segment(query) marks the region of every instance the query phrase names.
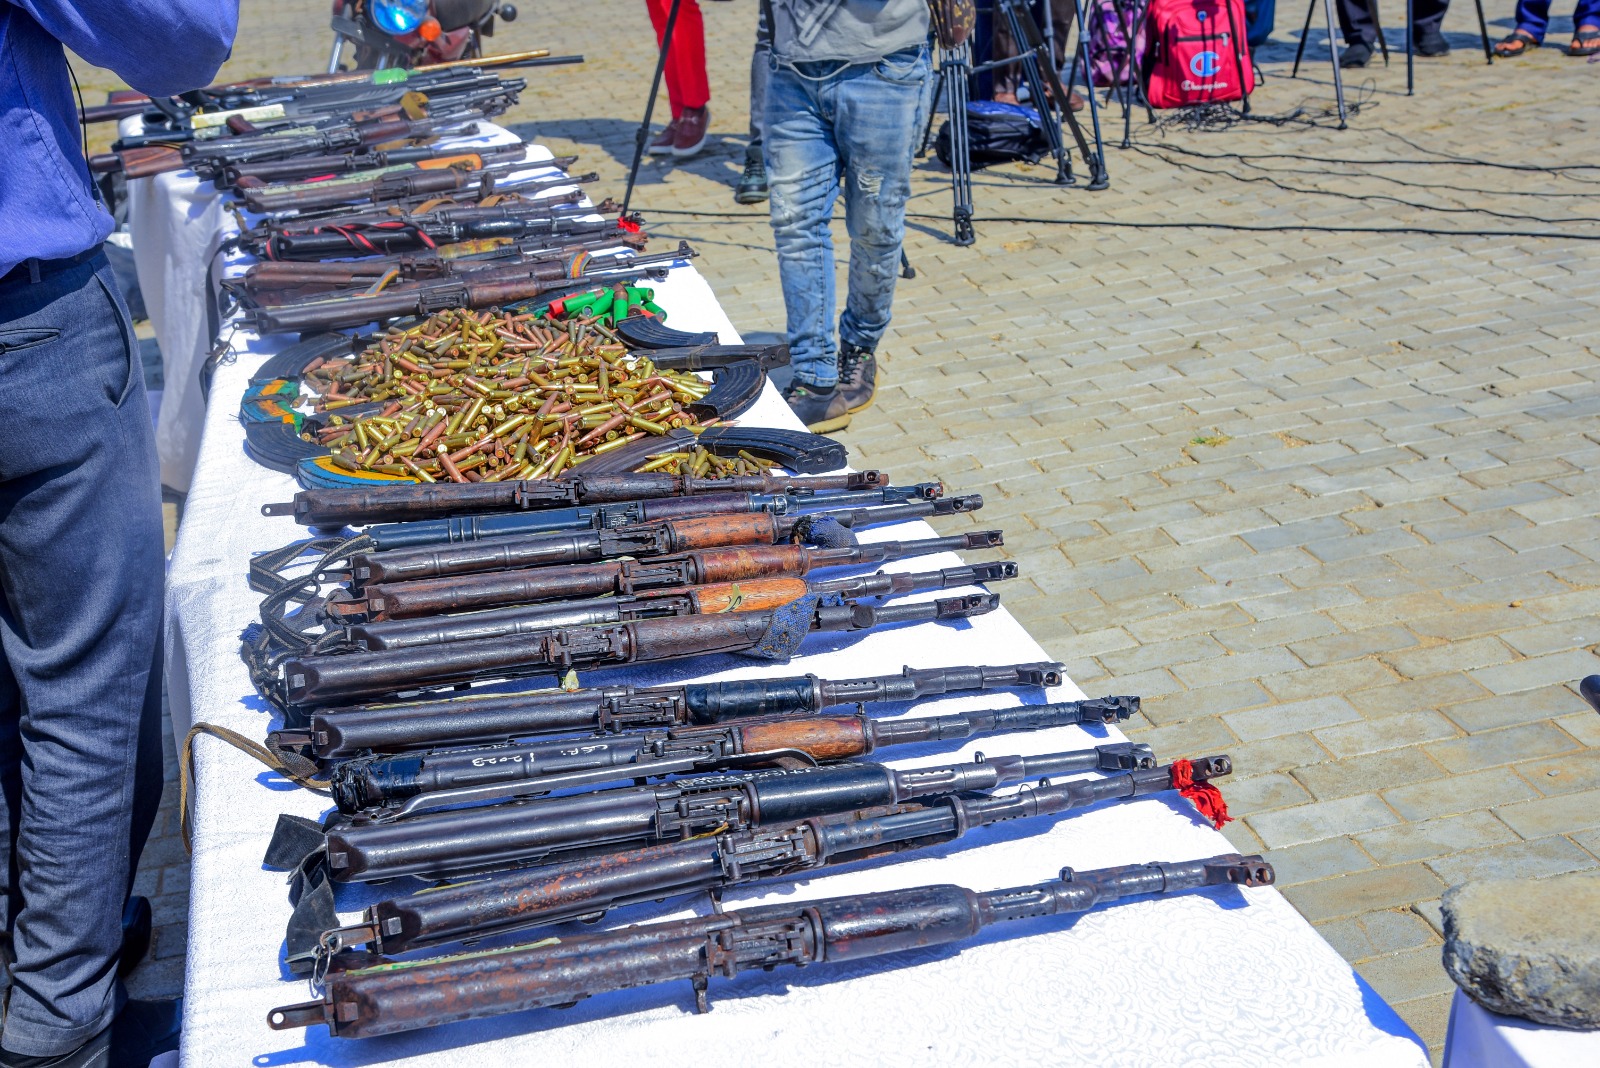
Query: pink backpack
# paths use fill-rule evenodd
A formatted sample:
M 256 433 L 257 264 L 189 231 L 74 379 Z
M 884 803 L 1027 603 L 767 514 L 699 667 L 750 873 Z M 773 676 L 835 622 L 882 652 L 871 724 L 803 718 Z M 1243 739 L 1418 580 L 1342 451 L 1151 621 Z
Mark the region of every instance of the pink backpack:
M 1188 105 L 1243 100 L 1254 88 L 1254 74 L 1247 41 L 1243 0 L 1151 0 L 1146 20 L 1149 45 L 1144 54 L 1143 72 L 1146 95 L 1152 108 L 1167 109 Z
M 1094 87 L 1121 86 L 1137 77 L 1147 43 L 1143 15 L 1137 4 L 1119 4 L 1117 0 L 1091 0 L 1087 14 L 1090 25 L 1090 68 Z M 1135 40 L 1133 55 L 1129 55 L 1128 39 L 1131 33 Z

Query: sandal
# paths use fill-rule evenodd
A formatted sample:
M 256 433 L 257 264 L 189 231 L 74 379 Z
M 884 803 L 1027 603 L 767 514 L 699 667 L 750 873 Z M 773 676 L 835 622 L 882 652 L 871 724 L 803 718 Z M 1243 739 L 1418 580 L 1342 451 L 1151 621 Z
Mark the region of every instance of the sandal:
M 1571 43 L 1566 50 L 1566 55 L 1572 57 L 1585 57 L 1600 54 L 1600 27 L 1590 25 L 1578 28 Z
M 1497 57 L 1506 58 L 1513 58 L 1524 54 L 1539 47 L 1541 42 L 1525 30 L 1518 28 L 1505 38 L 1495 44 L 1494 52 Z

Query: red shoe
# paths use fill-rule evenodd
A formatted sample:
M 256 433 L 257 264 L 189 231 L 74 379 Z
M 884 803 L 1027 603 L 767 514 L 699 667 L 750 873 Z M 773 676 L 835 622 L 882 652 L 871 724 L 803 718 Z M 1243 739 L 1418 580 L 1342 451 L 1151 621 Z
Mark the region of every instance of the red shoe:
M 677 121 L 676 135 L 670 149 L 672 155 L 676 158 L 687 158 L 695 155 L 702 150 L 708 139 L 711 114 L 708 106 L 684 109 Z
M 679 135 L 681 119 L 673 119 L 656 138 L 649 143 L 647 150 L 648 154 L 655 155 L 671 155 L 674 151 L 674 145 Z

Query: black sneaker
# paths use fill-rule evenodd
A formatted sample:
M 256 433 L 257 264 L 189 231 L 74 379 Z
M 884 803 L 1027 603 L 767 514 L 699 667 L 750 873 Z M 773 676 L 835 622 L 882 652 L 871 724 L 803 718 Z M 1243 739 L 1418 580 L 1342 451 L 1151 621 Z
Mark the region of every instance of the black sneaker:
M 1363 42 L 1356 42 L 1347 46 L 1340 57 L 1339 64 L 1342 69 L 1365 68 L 1373 57 L 1373 49 L 1370 43 Z
M 866 409 L 872 404 L 875 394 L 877 370 L 875 355 L 872 351 L 846 342 L 840 347 L 839 368 L 840 379 L 838 390 L 845 397 L 846 411 L 852 415 Z
M 735 199 L 738 204 L 752 204 L 766 201 L 769 197 L 767 177 L 763 161 L 760 157 L 748 159 L 736 188 Z
M 1416 54 L 1427 57 L 1438 57 L 1446 55 L 1450 52 L 1450 46 L 1437 26 L 1427 30 L 1415 32 L 1413 44 Z
M 801 422 L 812 432 L 825 433 L 843 429 L 850 424 L 850 413 L 846 410 L 844 397 L 838 386 L 823 390 L 794 380 L 782 393 L 782 397 Z

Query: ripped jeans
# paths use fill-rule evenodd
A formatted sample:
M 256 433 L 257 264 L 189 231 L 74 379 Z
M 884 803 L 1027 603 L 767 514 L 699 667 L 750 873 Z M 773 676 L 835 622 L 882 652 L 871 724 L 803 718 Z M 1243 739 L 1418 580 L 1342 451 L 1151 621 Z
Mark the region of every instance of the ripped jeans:
M 834 250 L 830 224 L 842 186 L 850 248 L 847 304 L 839 320 L 839 340 L 873 350 L 887 328 L 898 274 L 913 151 L 921 130 L 930 66 L 927 47 L 897 51 L 873 63 L 842 66 L 837 62 L 785 62 L 773 56 L 766 94 L 764 151 L 770 191 L 770 205 L 795 381 L 826 390 L 838 382 L 838 347 L 831 328 L 836 309 Z

